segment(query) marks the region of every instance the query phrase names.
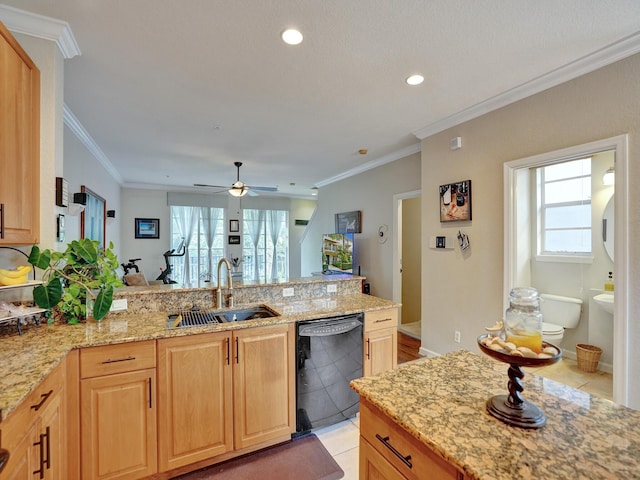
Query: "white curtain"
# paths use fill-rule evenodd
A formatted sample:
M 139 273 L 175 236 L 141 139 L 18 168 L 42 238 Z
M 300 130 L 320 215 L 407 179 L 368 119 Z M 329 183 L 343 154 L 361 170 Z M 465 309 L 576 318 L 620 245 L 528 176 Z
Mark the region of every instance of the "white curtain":
M 266 272 L 266 278 L 277 279 L 278 275 L 277 268 L 277 243 L 282 225 L 285 212 L 276 210 L 270 210 L 266 212 L 272 246 L 272 260 L 270 268 L 270 271 Z
M 254 251 L 253 258 L 254 262 L 254 280 L 258 280 L 259 278 L 258 244 L 261 233 L 264 227 L 265 219 L 265 212 L 262 210 L 242 210 L 246 220 L 245 226 L 248 230 L 244 233 L 251 239 Z
M 192 240 L 194 232 L 197 232 L 198 213 L 199 207 L 182 207 L 178 209 L 177 216 L 177 224 L 180 234 L 184 238 L 185 246 L 185 254 L 183 268 L 183 277 L 187 283 L 191 281 L 190 268 L 190 255 L 189 246 Z
M 207 272 L 209 276 L 209 280 L 213 281 L 214 266 L 212 250 L 215 233 L 218 227 L 218 223 L 223 220 L 223 209 L 204 207 L 200 207 L 200 215 L 203 223 L 203 227 L 207 246 Z

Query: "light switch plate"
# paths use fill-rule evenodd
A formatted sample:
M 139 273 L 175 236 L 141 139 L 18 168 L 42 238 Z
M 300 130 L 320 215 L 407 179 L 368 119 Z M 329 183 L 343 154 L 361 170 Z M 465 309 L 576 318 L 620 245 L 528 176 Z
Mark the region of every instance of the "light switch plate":
M 127 310 L 127 306 L 128 306 L 126 297 L 122 299 L 114 299 L 111 306 L 110 311 L 118 311 Z
M 336 293 L 337 291 L 337 285 L 335 284 L 328 284 L 327 287 L 327 293 Z

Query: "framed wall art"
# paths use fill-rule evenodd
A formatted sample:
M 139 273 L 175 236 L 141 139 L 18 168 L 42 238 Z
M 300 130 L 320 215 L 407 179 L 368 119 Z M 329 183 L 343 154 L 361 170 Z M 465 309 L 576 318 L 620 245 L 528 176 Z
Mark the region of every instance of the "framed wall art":
M 467 221 L 472 220 L 471 185 L 471 180 L 466 180 L 439 186 L 440 222 L 461 221 Z
M 241 236 L 239 235 L 229 235 L 228 238 L 228 244 L 233 245 L 240 245 L 241 243 Z
M 135 239 L 159 239 L 159 219 L 141 218 L 135 218 Z
M 335 233 L 361 233 L 361 211 L 353 211 L 349 212 L 339 213 L 335 214 Z
M 229 219 L 229 231 L 232 232 L 239 232 L 239 220 L 235 219 L 231 219 L 230 221 Z

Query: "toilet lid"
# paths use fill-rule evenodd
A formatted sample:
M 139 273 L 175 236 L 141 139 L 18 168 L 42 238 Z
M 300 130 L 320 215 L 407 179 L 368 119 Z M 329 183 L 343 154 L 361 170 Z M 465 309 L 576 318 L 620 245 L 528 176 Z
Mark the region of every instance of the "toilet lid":
M 543 336 L 545 334 L 550 335 L 559 334 L 563 333 L 564 329 L 563 327 L 554 324 L 543 322 L 542 328 L 543 332 Z

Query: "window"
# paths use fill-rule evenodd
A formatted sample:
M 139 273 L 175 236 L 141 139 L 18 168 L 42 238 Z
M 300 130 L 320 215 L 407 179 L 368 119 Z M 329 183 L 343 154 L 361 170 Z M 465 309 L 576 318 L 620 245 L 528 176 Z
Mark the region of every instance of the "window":
M 592 248 L 591 243 L 591 158 L 585 158 L 539 168 L 537 172 L 538 194 L 538 254 L 545 256 L 590 256 Z
M 169 257 L 170 263 L 173 267 L 173 273 L 169 278 L 183 284 L 195 284 L 199 281 L 204 280 L 217 281 L 217 262 L 225 256 L 224 235 L 224 208 L 180 206 L 171 206 L 171 241 L 172 248 L 176 248 L 184 240 L 186 247 L 185 256 Z
M 288 278 L 288 212 L 284 210 L 267 210 L 245 209 L 243 213 L 243 277 L 254 280 L 268 281 Z

